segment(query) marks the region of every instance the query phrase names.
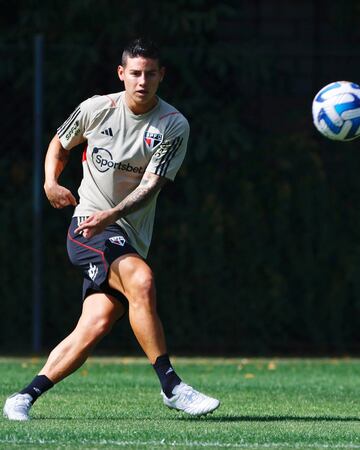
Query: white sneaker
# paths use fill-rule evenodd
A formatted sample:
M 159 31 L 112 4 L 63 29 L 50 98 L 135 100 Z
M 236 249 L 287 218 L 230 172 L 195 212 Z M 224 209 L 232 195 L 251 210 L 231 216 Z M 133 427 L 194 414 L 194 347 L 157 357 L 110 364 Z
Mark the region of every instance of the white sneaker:
M 220 404 L 219 400 L 207 396 L 197 391 L 190 386 L 182 382 L 173 389 L 173 397 L 169 398 L 161 390 L 161 394 L 165 405 L 170 408 L 185 412 L 193 416 L 205 415 L 214 411 Z
M 32 405 L 31 400 L 32 402 L 32 397 L 28 394 L 15 393 L 6 399 L 3 411 L 4 416 L 10 420 L 25 421 L 30 419 L 29 415 L 29 411 Z

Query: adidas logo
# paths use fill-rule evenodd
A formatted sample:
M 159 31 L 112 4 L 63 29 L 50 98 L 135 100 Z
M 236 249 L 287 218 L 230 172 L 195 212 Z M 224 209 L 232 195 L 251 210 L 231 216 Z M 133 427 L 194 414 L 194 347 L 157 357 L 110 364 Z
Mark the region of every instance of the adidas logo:
M 111 136 L 112 138 L 113 134 L 112 130 L 113 129 L 110 128 L 106 129 L 102 131 L 101 130 L 101 134 L 108 135 L 106 136 Z

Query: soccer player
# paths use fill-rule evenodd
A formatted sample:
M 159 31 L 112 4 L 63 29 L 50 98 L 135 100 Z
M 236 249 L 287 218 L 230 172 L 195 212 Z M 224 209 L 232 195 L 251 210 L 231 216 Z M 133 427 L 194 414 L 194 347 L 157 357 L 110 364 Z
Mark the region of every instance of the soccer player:
M 124 49 L 118 75 L 125 88 L 122 92 L 92 97 L 82 102 L 59 128 L 49 145 L 45 160 L 45 194 L 53 207 L 62 208 L 71 205 L 75 207 L 68 232 L 67 247 L 70 261 L 83 272 L 83 306 L 81 315 L 74 330 L 52 350 L 44 366 L 27 387 L 7 398 L 4 408 L 4 416 L 11 420 L 28 420 L 30 409 L 39 396 L 80 367 L 98 342 L 127 311 L 133 332 L 159 378 L 163 401 L 166 406 L 194 415 L 204 415 L 219 407 L 219 400 L 204 395 L 183 382 L 172 367 L 167 351 L 163 328 L 156 309 L 156 296 L 153 272 L 145 261 L 151 240 L 157 196 L 168 180 L 173 180 L 185 157 L 189 133 L 189 123 L 179 111 L 156 95 L 159 85 L 164 76 L 164 68 L 160 63 L 158 47 L 151 41 L 137 38 Z M 87 144 L 83 156 L 83 177 L 78 191 L 79 203 L 68 189 L 58 182 L 67 162 L 71 148 L 83 143 Z

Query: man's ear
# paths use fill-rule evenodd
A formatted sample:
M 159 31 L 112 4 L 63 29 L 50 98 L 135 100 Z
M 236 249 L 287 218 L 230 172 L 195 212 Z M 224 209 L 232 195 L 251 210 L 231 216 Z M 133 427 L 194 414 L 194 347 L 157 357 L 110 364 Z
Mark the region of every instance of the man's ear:
M 161 67 L 160 70 L 160 82 L 163 81 L 164 75 L 165 77 L 165 67 Z
M 124 81 L 124 70 L 125 70 L 123 66 L 119 65 L 117 69 L 118 76 L 121 81 Z

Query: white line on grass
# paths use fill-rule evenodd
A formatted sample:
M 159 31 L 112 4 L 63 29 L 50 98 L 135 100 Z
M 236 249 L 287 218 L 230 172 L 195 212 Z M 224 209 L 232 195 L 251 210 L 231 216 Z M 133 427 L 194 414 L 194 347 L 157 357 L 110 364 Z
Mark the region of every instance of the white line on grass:
M 108 445 L 122 447 L 137 446 L 150 447 L 160 447 L 164 446 L 169 447 L 195 447 L 205 448 L 209 447 L 216 448 L 245 448 L 249 449 L 266 448 L 274 448 L 279 449 L 283 448 L 298 449 L 307 449 L 360 449 L 360 444 L 348 443 L 341 444 L 299 443 L 231 443 L 186 441 L 184 442 L 169 442 L 165 440 L 157 441 L 123 441 L 105 440 L 93 441 L 85 439 L 71 444 L 82 445 L 98 445 L 96 446 Z M 32 439 L 22 439 L 10 438 L 8 439 L 0 439 L 0 444 L 9 444 L 50 445 L 54 444 L 61 447 L 68 447 L 70 442 L 62 442 L 58 440 Z

